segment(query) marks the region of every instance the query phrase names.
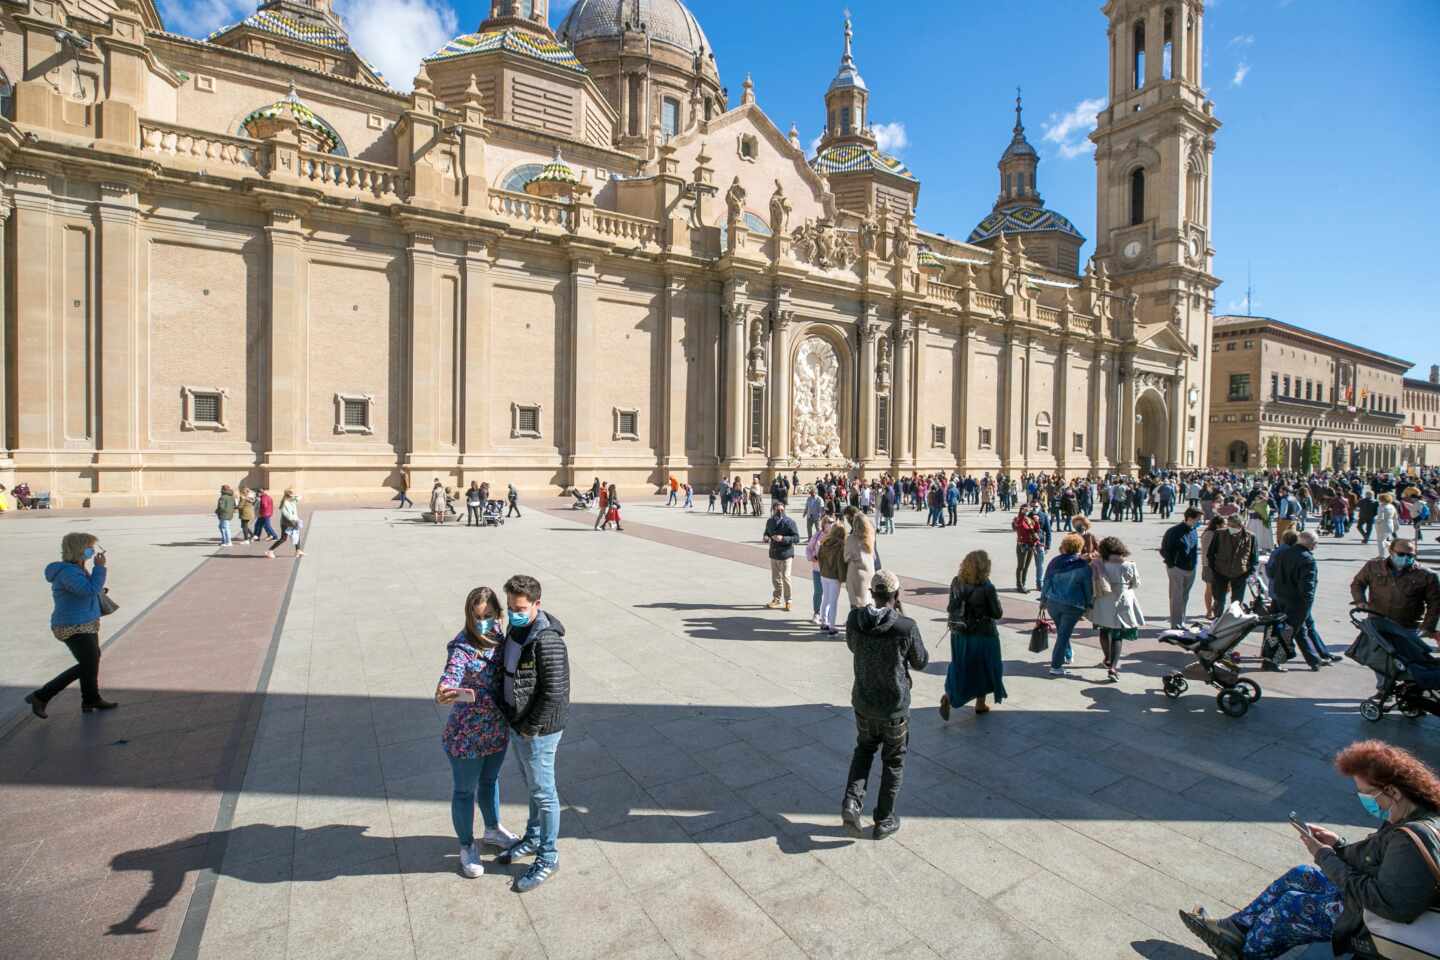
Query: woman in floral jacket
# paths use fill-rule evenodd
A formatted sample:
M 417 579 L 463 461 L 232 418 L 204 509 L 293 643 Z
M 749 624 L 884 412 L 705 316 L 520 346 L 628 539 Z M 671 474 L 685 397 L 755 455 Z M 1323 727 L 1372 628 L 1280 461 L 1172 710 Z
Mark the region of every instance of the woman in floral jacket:
M 453 772 L 452 820 L 460 846 L 460 873 L 471 879 L 484 874 L 473 830 L 475 806 L 479 805 L 485 828 L 481 843 L 504 851 L 519 840 L 499 823 L 499 777 L 508 745 L 508 725 L 497 698 L 502 672 L 498 651 L 504 639 L 499 625 L 502 606 L 493 590 L 483 586 L 472 589 L 465 601 L 465 628 L 448 644 L 448 659 L 435 693 L 436 703 L 453 705 L 441 738 Z

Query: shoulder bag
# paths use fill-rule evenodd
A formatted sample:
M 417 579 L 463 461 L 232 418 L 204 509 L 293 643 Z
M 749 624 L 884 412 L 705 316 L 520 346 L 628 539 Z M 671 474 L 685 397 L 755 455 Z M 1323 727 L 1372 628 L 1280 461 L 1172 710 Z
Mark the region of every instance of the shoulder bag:
M 119 608 L 118 603 L 110 598 L 108 588 L 99 595 L 99 603 L 100 615 L 103 617 L 115 613 Z
M 1378 955 L 1385 960 L 1440 960 L 1440 867 L 1434 853 L 1440 849 L 1440 842 L 1433 827 L 1424 822 L 1415 822 L 1399 828 L 1417 848 L 1436 881 L 1436 895 L 1429 910 L 1409 924 L 1386 920 L 1368 910 L 1363 911 L 1364 924 L 1373 941 Z

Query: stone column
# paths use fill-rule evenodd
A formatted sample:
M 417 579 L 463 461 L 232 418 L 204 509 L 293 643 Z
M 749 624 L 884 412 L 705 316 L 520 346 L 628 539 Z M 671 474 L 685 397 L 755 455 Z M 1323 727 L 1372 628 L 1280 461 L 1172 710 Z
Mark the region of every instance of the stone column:
M 294 483 L 301 450 L 307 444 L 303 432 L 308 396 L 305 368 L 307 278 L 305 240 L 299 213 L 292 209 L 276 208 L 271 211 L 271 224 L 266 229 L 269 251 L 269 324 L 265 367 L 260 379 L 262 398 L 268 409 L 268 433 L 264 464 L 267 487 L 281 489 Z
M 1166 400 L 1170 415 L 1170 467 L 1177 468 L 1184 464 L 1184 447 L 1186 411 L 1184 407 L 1183 378 L 1179 371 L 1169 380 Z
M 13 461 L 9 452 L 14 441 L 9 429 L 8 406 L 8 364 L 5 359 L 10 353 L 6 323 L 0 322 L 0 481 L 8 488 L 13 487 Z M 9 199 L 0 194 L 0 264 L 5 264 L 5 229 L 12 208 Z M 0 310 L 6 302 L 9 274 L 0 269 Z
M 664 368 L 661 373 L 664 386 L 663 399 L 662 472 L 667 478 L 671 473 L 680 476 L 689 470 L 687 429 L 689 413 L 688 400 L 693 371 L 686 352 L 689 335 L 687 283 L 684 278 L 670 277 L 666 281 L 663 319 L 665 332 L 661 356 Z
M 407 361 L 410 368 L 408 402 L 406 464 L 411 467 L 438 468 L 436 427 L 438 419 L 438 362 L 436 313 L 434 236 L 426 233 L 411 233 L 408 247 L 410 332 Z
M 53 347 L 52 282 L 54 273 L 53 240 L 53 204 L 46 174 L 36 170 L 18 169 L 14 171 L 16 187 L 14 197 L 16 229 L 13 286 L 15 309 L 15 339 L 6 347 L 15 353 L 15 431 L 10 441 L 23 469 L 28 472 L 53 464 L 59 403 L 51 385 L 57 380 L 55 370 L 59 360 Z
M 1135 456 L 1136 437 L 1134 371 L 1132 358 L 1121 357 L 1118 377 L 1120 394 L 1119 418 L 1120 456 L 1119 471 L 1125 474 L 1133 473 L 1136 469 Z
M 1056 383 L 1054 389 L 1053 413 L 1051 420 L 1051 450 L 1056 463 L 1056 467 L 1063 477 L 1067 469 L 1070 449 L 1069 432 L 1070 417 L 1068 409 L 1069 395 L 1070 363 L 1073 347 L 1069 337 L 1065 336 L 1059 341 L 1056 364 Z
M 1102 472 L 1108 465 L 1106 454 L 1106 437 L 1108 421 L 1106 417 L 1107 382 L 1111 369 L 1108 357 L 1100 347 L 1096 347 L 1092 356 L 1087 433 L 1087 444 L 1091 471 Z
M 103 183 L 99 186 L 98 317 L 98 415 L 99 425 L 96 462 L 97 492 L 91 496 L 91 506 L 140 505 L 144 502 L 139 470 L 141 464 L 138 359 L 138 267 L 140 252 L 138 194 L 127 184 Z
M 791 388 L 790 356 L 788 330 L 793 318 L 792 312 L 778 299 L 772 318 L 769 369 L 769 392 L 771 404 L 771 424 L 769 450 L 771 471 L 783 471 L 790 456 L 790 422 Z
M 580 258 L 571 261 L 570 298 L 571 317 L 567 359 L 570 376 L 569 403 L 567 413 L 569 426 L 568 475 L 565 482 L 575 484 L 580 475 L 588 472 L 593 465 L 597 451 L 595 368 L 593 360 L 596 354 L 595 320 L 597 293 L 597 272 L 594 260 Z
M 462 439 L 462 482 L 468 483 L 472 471 L 478 477 L 485 467 L 484 458 L 493 450 L 491 393 L 493 388 L 490 342 L 491 320 L 490 250 L 486 241 L 471 241 L 467 243 L 464 265 L 464 343 L 463 376 L 464 417 Z
M 748 385 L 746 379 L 746 329 L 750 308 L 750 304 L 728 301 L 722 307 L 722 322 L 726 339 L 726 349 L 724 359 L 724 374 L 729 412 L 726 421 L 726 472 L 732 475 L 737 471 L 747 452 L 746 425 L 747 421 Z
M 867 474 L 875 458 L 875 418 L 876 396 L 875 382 L 876 344 L 880 331 L 879 323 L 875 318 L 877 310 L 875 304 L 864 304 L 858 328 L 860 347 L 860 358 L 858 384 L 859 395 L 858 428 L 859 437 L 858 456 L 862 476 Z
M 912 364 L 915 351 L 915 330 L 913 321 L 908 312 L 902 312 L 897 322 L 897 343 L 892 381 L 892 394 L 894 398 L 893 426 L 891 442 L 896 471 L 913 467 L 915 460 L 915 451 L 913 443 L 914 417 Z

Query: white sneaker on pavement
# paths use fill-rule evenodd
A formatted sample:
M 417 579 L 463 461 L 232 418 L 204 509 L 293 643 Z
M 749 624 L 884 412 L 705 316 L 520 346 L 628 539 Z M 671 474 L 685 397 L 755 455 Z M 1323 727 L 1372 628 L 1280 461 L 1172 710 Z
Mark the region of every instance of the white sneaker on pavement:
M 483 833 L 482 844 L 502 851 L 508 849 L 518 842 L 521 838 L 508 831 L 502 824 L 493 829 L 488 829 Z
M 479 853 L 476 845 L 472 844 L 460 847 L 460 871 L 463 876 L 473 879 L 482 876 L 484 872 L 483 865 L 479 857 Z

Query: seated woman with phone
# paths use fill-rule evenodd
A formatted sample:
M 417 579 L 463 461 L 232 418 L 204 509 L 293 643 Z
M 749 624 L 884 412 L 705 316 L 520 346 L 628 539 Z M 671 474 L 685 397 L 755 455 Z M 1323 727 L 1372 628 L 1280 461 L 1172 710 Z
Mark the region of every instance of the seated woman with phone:
M 476 878 L 484 873 L 474 832 L 474 813 L 478 802 L 485 827 L 482 844 L 503 851 L 519 840 L 499 822 L 499 778 L 508 745 L 508 724 L 500 705 L 499 689 L 503 672 L 500 651 L 504 638 L 499 626 L 502 606 L 493 590 L 483 586 L 471 590 L 465 601 L 465 627 L 449 642 L 447 662 L 434 695 L 437 703 L 453 706 L 441 737 L 453 774 L 452 821 L 460 847 L 460 871 L 466 878 Z
M 1382 825 L 1371 835 L 1352 843 L 1326 829 L 1303 821 L 1292 811 L 1291 822 L 1315 863 L 1292 868 L 1243 910 L 1223 919 L 1210 917 L 1203 908 L 1179 913 L 1184 924 L 1222 960 L 1274 958 L 1299 945 L 1329 941 L 1336 956 L 1377 957 L 1427 957 L 1440 951 L 1440 792 L 1440 776 L 1409 752 L 1376 739 L 1352 744 L 1335 758 L 1336 771 L 1353 779 L 1359 802 Z

